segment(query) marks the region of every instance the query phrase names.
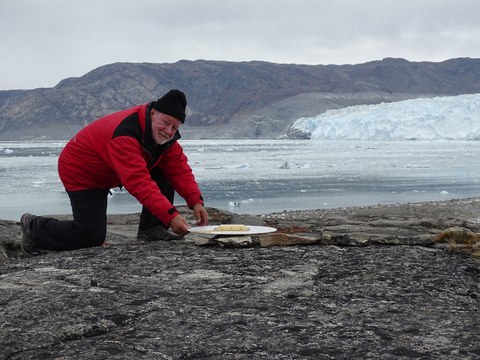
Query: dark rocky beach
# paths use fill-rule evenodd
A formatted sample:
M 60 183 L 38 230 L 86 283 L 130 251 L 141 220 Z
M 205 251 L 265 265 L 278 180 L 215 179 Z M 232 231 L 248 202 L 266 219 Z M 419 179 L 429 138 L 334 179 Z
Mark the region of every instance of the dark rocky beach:
M 209 208 L 212 224 L 229 223 L 272 226 L 278 229 L 277 233 L 247 237 L 219 237 L 190 234 L 180 241 L 146 243 L 135 239 L 138 214 L 109 216 L 107 244 L 101 247 L 29 257 L 22 256 L 20 248 L 21 234 L 18 222 L 0 220 L 0 359 L 480 359 L 480 353 L 480 198 L 439 202 L 303 211 L 289 211 L 261 216 L 239 215 Z

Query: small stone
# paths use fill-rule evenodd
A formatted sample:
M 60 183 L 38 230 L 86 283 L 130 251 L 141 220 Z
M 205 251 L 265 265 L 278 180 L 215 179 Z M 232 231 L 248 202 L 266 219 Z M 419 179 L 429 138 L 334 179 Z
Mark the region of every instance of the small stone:
M 280 246 L 303 245 L 307 245 L 318 244 L 320 241 L 319 237 L 314 234 L 309 233 L 295 234 L 291 234 L 275 233 L 273 234 L 266 234 L 258 236 L 260 243 L 260 247 Z
M 213 239 L 220 245 L 230 247 L 248 247 L 252 246 L 256 244 L 252 236 L 220 236 Z

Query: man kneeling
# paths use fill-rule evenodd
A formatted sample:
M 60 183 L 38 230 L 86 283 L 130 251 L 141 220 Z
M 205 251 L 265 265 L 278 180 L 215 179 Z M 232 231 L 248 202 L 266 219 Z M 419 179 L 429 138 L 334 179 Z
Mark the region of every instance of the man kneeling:
M 93 122 L 78 132 L 66 145 L 59 156 L 58 165 L 59 175 L 70 199 L 73 215 L 73 221 L 62 221 L 52 218 L 27 214 L 22 215 L 20 222 L 23 234 L 22 249 L 27 255 L 37 255 L 43 250 L 61 251 L 102 245 L 106 239 L 107 200 L 110 189 L 116 187 L 123 187 L 142 204 L 142 209 L 137 239 L 150 241 L 179 239 L 188 232 L 189 225 L 173 204 L 175 191 L 185 199 L 188 206 L 193 210 L 198 225 L 208 225 L 208 214 L 204 208 L 203 197 L 181 146 L 178 142 L 180 136 L 179 129 L 185 120 L 186 98 L 184 93 L 178 90 L 171 90 L 158 100 L 105 116 Z

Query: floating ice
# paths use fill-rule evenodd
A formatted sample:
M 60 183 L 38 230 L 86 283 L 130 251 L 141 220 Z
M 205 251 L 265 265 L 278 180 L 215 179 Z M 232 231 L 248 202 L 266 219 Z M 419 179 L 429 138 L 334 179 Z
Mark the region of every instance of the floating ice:
M 228 203 L 228 207 L 231 208 L 235 208 L 240 206 L 240 203 L 238 202 L 234 202 L 232 201 Z
M 286 210 L 329 208 L 440 200 L 476 197 L 480 192 L 480 141 L 362 141 L 340 140 L 328 141 L 280 140 L 197 140 L 187 141 L 183 140 L 183 144 L 205 199 L 207 206 L 244 214 L 261 214 Z M 71 208 L 57 172 L 57 160 L 49 153 L 61 153 L 61 142 L 0 142 L 0 219 L 16 220 L 26 211 L 51 214 L 70 213 Z M 125 190 L 114 188 L 109 198 L 108 213 L 139 213 L 142 206 Z M 175 196 L 176 205 L 184 205 L 180 196 Z M 3 151 L 8 148 L 13 150 L 14 154 L 7 154 Z M 287 162 L 289 169 L 278 168 Z

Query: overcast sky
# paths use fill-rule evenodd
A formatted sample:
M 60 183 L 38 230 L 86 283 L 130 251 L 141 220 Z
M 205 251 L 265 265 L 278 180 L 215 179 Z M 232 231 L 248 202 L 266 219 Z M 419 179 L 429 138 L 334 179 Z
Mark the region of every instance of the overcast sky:
M 356 64 L 388 57 L 400 57 L 412 61 L 439 61 L 459 57 L 480 58 L 480 1 L 476 0 L 0 0 L 0 32 L 1 44 L 0 67 L 0 90 L 51 87 L 64 78 L 81 76 L 99 66 L 116 62 L 139 62 L 170 63 L 184 59 L 193 60 L 202 59 L 211 60 L 244 61 L 258 60 L 279 63 L 312 64 Z

